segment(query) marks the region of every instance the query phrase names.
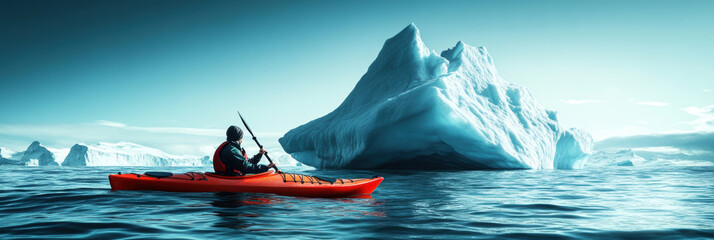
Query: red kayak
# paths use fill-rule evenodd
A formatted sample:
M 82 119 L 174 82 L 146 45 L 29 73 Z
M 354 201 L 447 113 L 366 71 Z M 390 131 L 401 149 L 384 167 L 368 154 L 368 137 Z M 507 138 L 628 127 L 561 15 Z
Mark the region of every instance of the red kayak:
M 382 181 L 383 177 L 376 176 L 372 178 L 358 179 L 331 179 L 313 176 L 285 173 L 276 173 L 272 171 L 262 173 L 242 176 L 224 176 L 213 173 L 206 173 L 190 172 L 182 174 L 175 174 L 160 172 L 148 172 L 144 174 L 129 173 L 125 174 L 118 173 L 109 175 L 109 179 L 112 190 L 147 190 L 177 192 L 239 192 L 270 193 L 289 196 L 318 197 L 332 198 L 341 197 L 349 197 L 370 195 Z

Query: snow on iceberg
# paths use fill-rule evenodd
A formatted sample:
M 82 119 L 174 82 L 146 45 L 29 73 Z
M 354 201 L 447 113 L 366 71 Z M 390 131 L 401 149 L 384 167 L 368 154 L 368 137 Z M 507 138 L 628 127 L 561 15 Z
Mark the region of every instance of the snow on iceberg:
M 48 150 L 53 153 L 53 154 L 55 158 L 54 160 L 56 164 L 53 165 L 61 165 L 64 160 L 69 153 L 69 151 L 72 149 L 68 148 L 56 148 L 44 147 Z
M 285 151 L 301 162 L 319 168 L 359 168 L 494 169 L 562 169 L 581 168 L 592 150 L 592 139 L 588 133 L 577 129 L 564 129 L 559 123 L 555 112 L 541 107 L 526 88 L 503 80 L 499 75 L 487 50 L 483 47 L 473 47 L 458 41 L 455 47 L 437 54 L 425 46 L 415 25 L 411 24 L 398 34 L 385 42 L 378 56 L 343 103 L 331 113 L 289 131 L 279 141 Z
M 633 151 L 630 149 L 625 149 L 618 151 L 614 152 L 602 151 L 598 151 L 591 155 L 586 163 L 586 167 L 618 166 L 635 166 L 640 165 L 647 161 L 647 160 L 639 156 Z
M 182 156 L 172 155 L 156 149 L 128 142 L 121 142 L 117 143 L 99 143 L 95 145 L 89 145 L 77 144 L 73 146 L 61 166 L 207 166 L 212 164 L 211 159 L 207 156 L 203 157 L 189 156 Z

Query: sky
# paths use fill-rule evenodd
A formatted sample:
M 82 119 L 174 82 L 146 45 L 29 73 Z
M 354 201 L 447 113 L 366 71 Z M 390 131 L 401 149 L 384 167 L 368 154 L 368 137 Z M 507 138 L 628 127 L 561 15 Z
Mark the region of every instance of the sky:
M 264 144 L 277 146 L 277 138 L 289 130 L 332 111 L 343 101 L 377 55 L 384 42 L 411 23 L 416 24 L 427 47 L 437 52 L 453 47 L 459 41 L 488 48 L 503 79 L 527 87 L 544 107 L 558 111 L 560 120 L 565 126 L 585 129 L 597 140 L 638 136 L 665 136 L 669 134 L 710 133 L 714 128 L 714 1 L 277 1 L 0 1 L 0 146 L 22 151 L 34 139 L 54 148 L 67 148 L 76 143 L 130 141 L 178 154 L 204 154 L 221 142 L 226 126 L 240 123 L 235 110 L 240 110 L 253 129 L 267 139 Z

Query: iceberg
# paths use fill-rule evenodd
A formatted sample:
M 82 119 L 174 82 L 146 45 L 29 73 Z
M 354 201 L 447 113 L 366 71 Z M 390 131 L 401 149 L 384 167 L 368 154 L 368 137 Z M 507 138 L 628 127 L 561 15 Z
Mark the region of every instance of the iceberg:
M 647 161 L 647 160 L 638 155 L 631 149 L 625 149 L 618 151 L 614 152 L 602 151 L 598 151 L 592 154 L 589 158 L 585 166 L 587 167 L 618 166 L 634 166 L 641 165 Z
M 4 158 L 8 159 L 12 157 L 16 152 L 13 151 L 9 149 L 4 147 L 0 147 L 0 158 Z
M 21 154 L 17 154 L 17 153 L 9 149 L 4 147 L 0 147 L 0 165 L 27 165 L 23 162 L 19 161 Z
M 110 143 L 105 143 L 101 142 L 95 145 L 75 144 L 70 150 L 61 166 L 208 166 L 212 164 L 211 159 L 207 156 L 202 157 L 192 156 L 181 156 L 168 154 L 160 150 L 128 142 Z
M 438 54 L 425 46 L 415 25 L 411 24 L 399 33 L 385 42 L 377 57 L 341 105 L 332 112 L 289 131 L 278 140 L 284 150 L 297 160 L 307 165 L 319 168 L 373 169 L 377 168 L 414 169 L 564 169 L 581 168 L 592 151 L 592 138 L 584 130 L 563 128 L 558 121 L 556 112 L 543 108 L 526 88 L 503 80 L 496 69 L 492 57 L 484 47 L 473 47 L 459 41 L 456 46 Z
M 24 152 L 13 152 L 6 148 L 0 149 L 0 165 L 15 165 L 38 166 L 56 166 L 60 165 L 56 161 L 56 156 L 63 157 L 62 153 L 67 151 L 66 150 L 60 149 L 51 149 L 41 145 L 38 141 L 34 141 Z
M 711 154 L 711 153 L 703 151 L 688 151 L 674 148 L 670 150 L 669 149 L 643 148 L 634 150 L 637 154 L 648 160 L 638 165 L 647 166 L 714 166 L 714 159 Z
M 57 162 L 55 161 L 55 157 L 53 153 L 43 146 L 37 141 L 34 141 L 27 149 L 22 156 L 21 161 L 25 162 L 29 162 L 32 160 L 36 160 L 39 166 L 58 166 Z
M 21 156 L 22 158 L 23 152 L 18 153 L 9 149 L 4 147 L 0 147 L 0 165 L 29 165 L 24 162 L 20 161 Z

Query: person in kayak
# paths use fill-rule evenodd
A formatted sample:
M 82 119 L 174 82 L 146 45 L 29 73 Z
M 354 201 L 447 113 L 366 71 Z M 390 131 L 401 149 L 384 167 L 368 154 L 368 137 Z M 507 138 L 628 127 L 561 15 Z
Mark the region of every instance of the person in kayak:
M 267 165 L 258 164 L 262 157 L 267 152 L 265 149 L 261 148 L 259 153 L 250 158 L 248 158 L 245 150 L 241 146 L 243 136 L 243 132 L 239 127 L 232 125 L 226 130 L 227 141 L 222 144 L 217 150 L 219 159 L 213 158 L 215 172 L 228 176 L 233 176 L 237 175 L 237 171 L 242 174 L 259 173 L 265 172 L 276 165 L 274 164 Z

